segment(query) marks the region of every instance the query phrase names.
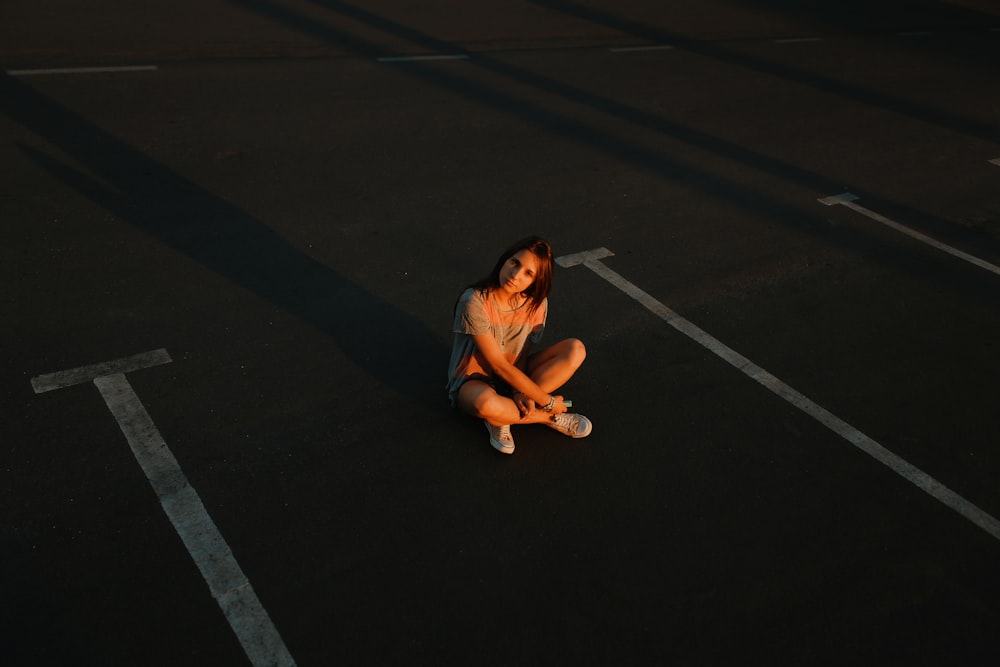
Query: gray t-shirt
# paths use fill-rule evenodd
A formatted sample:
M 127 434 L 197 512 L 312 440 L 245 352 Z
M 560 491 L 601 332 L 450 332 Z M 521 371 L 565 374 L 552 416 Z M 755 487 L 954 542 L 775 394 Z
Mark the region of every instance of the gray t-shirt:
M 515 310 L 503 310 L 487 289 L 468 288 L 460 297 L 456 307 L 453 329 L 454 341 L 449 367 L 447 388 L 449 399 L 454 403 L 456 393 L 469 376 L 484 376 L 491 377 L 495 374 L 476 348 L 473 336 L 484 333 L 491 333 L 509 360 L 514 363 L 529 344 L 534 345 L 541 341 L 546 321 L 548 306 L 547 299 L 530 315 L 526 304 Z

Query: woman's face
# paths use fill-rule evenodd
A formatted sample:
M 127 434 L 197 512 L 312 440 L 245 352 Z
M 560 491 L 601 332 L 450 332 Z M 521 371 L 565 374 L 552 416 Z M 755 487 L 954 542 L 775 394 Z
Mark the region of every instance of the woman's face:
M 502 267 L 499 274 L 499 289 L 511 295 L 522 293 L 530 287 L 534 281 L 538 270 L 538 259 L 530 250 L 522 249 L 510 257 Z

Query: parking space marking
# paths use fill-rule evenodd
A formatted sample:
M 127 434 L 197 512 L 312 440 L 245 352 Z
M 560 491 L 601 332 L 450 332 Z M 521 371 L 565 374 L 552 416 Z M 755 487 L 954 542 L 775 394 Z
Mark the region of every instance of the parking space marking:
M 159 68 L 154 65 L 145 65 L 141 66 L 90 67 L 62 68 L 36 69 L 7 70 L 6 74 L 13 76 L 29 76 L 63 74 L 111 73 L 147 71 L 155 71 Z
M 435 54 L 433 55 L 409 56 L 389 56 L 376 58 L 378 62 L 388 63 L 401 62 L 435 61 L 442 60 L 465 60 L 471 57 L 467 54 L 454 54 L 450 55 L 444 54 Z
M 256 666 L 294 666 L 294 661 L 230 549 L 127 379 L 125 373 L 172 362 L 166 350 L 161 349 L 118 360 L 39 376 L 31 380 L 37 394 L 90 381 L 97 387 L 124 435 L 135 457 L 154 490 L 164 510 L 197 566 L 252 664 Z
M 116 373 L 126 373 L 169 363 L 173 360 L 164 348 L 128 357 L 53 373 L 41 375 L 31 379 L 31 383 L 35 393 L 42 393 L 91 381 L 95 378 Z
M 675 47 L 671 45 L 665 45 L 661 44 L 659 45 L 651 45 L 627 47 L 622 47 L 610 48 L 608 52 L 617 53 L 642 52 L 647 51 L 673 50 Z
M 778 396 L 810 416 L 859 449 L 885 465 L 902 477 L 979 527 L 1000 541 L 1000 522 L 995 518 L 841 419 L 834 415 L 779 379 L 676 313 L 605 265 L 601 260 L 615 254 L 604 247 L 556 258 L 557 265 L 566 268 L 583 265 L 639 303 L 679 332 L 690 338 Z
M 928 236 L 907 227 L 855 203 L 860 198 L 850 192 L 818 199 L 819 202 L 827 206 L 842 205 L 893 229 L 933 247 L 1000 276 L 1000 267 L 974 256 L 940 242 Z

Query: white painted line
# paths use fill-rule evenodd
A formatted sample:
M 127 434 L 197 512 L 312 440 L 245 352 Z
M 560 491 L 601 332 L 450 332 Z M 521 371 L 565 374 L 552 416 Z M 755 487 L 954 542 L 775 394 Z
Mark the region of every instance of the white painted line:
M 823 38 L 817 37 L 804 37 L 800 38 L 790 38 L 778 39 L 774 40 L 775 43 L 780 44 L 787 44 L 804 43 L 819 42 L 823 41 Z
M 68 74 L 107 73 L 135 72 L 144 71 L 157 71 L 158 66 L 128 66 L 106 67 L 88 67 L 66 68 L 38 69 L 6 70 L 6 74 L 13 76 L 24 76 Z
M 165 512 L 193 559 L 254 667 L 295 665 L 294 661 L 227 544 L 124 374 L 128 371 L 170 361 L 164 349 L 104 364 L 99 364 L 32 379 L 37 393 L 83 381 L 88 372 L 119 425 L 135 457 L 158 497 Z
M 645 46 L 624 47 L 610 48 L 609 51 L 613 53 L 618 53 L 641 52 L 650 51 L 673 50 L 675 47 L 671 45 L 647 45 Z
M 815 419 L 853 445 L 885 465 L 905 479 L 958 513 L 1000 541 L 1000 521 L 957 494 L 857 429 L 845 422 L 687 320 L 606 266 L 598 259 L 589 259 L 581 263 L 659 317 L 672 327 L 704 347 L 755 381 Z M 555 260 L 562 266 L 574 266 L 582 252 Z M 589 252 L 595 257 L 605 257 L 614 255 L 606 249 L 600 248 Z
M 379 57 L 376 61 L 385 63 L 396 62 L 434 61 L 441 60 L 464 60 L 470 57 L 466 54 L 461 54 L 447 55 L 442 54 L 438 55 L 408 56 L 401 56 Z
M 41 393 L 91 381 L 97 377 L 119 373 L 125 373 L 165 364 L 170 363 L 171 359 L 165 348 L 143 353 L 128 357 L 53 373 L 36 376 L 31 381 L 35 393 Z
M 817 199 L 821 203 L 828 206 L 840 204 L 858 212 L 882 224 L 933 247 L 1000 276 L 1000 267 L 940 242 L 928 236 L 909 228 L 883 216 L 855 203 L 859 198 L 851 193 L 843 193 L 838 195 Z
M 584 251 L 573 254 L 561 256 L 555 260 L 560 267 L 569 268 L 590 261 L 594 261 L 615 255 L 608 249 L 602 247 L 594 250 Z
M 992 159 L 988 162 L 997 166 L 1000 166 L 1000 158 L 995 158 L 997 159 Z

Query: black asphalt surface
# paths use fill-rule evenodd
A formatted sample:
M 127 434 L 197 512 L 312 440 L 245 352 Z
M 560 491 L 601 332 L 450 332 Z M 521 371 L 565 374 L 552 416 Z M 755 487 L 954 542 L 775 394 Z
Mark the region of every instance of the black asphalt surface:
M 676 330 L 585 266 L 557 269 L 547 337 L 584 339 L 589 359 L 564 392 L 595 424 L 591 438 L 574 442 L 542 427 L 514 427 L 517 453 L 505 458 L 489 446 L 483 426 L 449 408 L 443 396 L 453 300 L 512 240 L 537 232 L 562 255 L 606 247 L 605 266 L 994 518 L 1000 516 L 1000 430 L 996 418 L 1000 367 L 1000 275 L 935 249 L 843 206 L 825 207 L 817 199 L 850 191 L 865 208 L 991 264 L 1000 265 L 1000 152 L 1000 7 L 988 0 L 888 2 L 429 1 L 239 0 L 215 3 L 13 1 L 0 10 L 0 205 L 3 300 L 2 553 L 2 665 L 241 665 L 249 662 L 93 383 L 36 395 L 30 380 L 41 375 L 165 348 L 173 362 L 128 374 L 129 381 L 238 561 L 297 664 L 996 665 L 1000 659 L 1000 540 Z M 464 58 L 402 61 L 384 58 L 443 55 Z

